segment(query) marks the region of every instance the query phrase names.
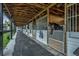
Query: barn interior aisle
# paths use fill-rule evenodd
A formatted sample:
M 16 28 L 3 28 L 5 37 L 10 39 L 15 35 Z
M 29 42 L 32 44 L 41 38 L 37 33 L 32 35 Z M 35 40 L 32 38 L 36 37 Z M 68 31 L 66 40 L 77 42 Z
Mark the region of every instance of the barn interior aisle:
M 2 34 L 0 31 L 0 35 L 4 36 L 3 37 L 3 43 L 0 44 L 3 44 L 4 55 L 10 55 L 17 56 L 15 55 L 22 56 L 44 56 L 42 55 L 47 56 L 60 56 L 75 55 L 79 55 L 78 53 L 79 49 L 79 36 L 78 38 L 79 32 L 78 34 L 79 30 L 79 4 L 77 3 L 73 4 L 75 3 L 9 3 L 11 4 L 7 3 L 5 3 L 1 5 L 3 6 L 1 10 L 3 10 L 3 29 Z M 74 34 L 71 32 L 75 32 Z M 72 38 L 74 39 L 71 39 Z M 8 52 L 9 51 L 11 52 Z

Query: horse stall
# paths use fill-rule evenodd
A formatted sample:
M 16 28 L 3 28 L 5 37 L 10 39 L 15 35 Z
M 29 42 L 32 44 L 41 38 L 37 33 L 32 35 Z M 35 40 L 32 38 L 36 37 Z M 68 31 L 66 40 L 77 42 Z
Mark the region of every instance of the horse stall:
M 32 31 L 32 33 L 33 37 L 31 38 L 36 39 L 36 22 L 35 18 L 32 22 L 32 28 L 33 26 Z
M 23 26 L 22 29 L 24 34 L 26 34 L 26 26 Z
M 36 23 L 36 39 L 43 43 L 47 45 L 47 15 L 44 15 L 44 16 L 37 18 Z
M 32 22 L 30 22 L 28 28 L 28 36 L 32 37 Z
M 66 24 L 67 22 L 67 55 L 70 56 L 79 56 L 79 15 L 78 17 L 79 13 L 79 4 L 75 4 L 71 3 L 73 4 L 67 4 L 66 10 L 67 14 L 66 20 L 67 20 Z
M 28 36 L 30 36 L 30 30 L 29 26 L 30 28 L 29 24 L 25 26 L 26 28 L 25 27 L 25 32 L 24 33 Z
M 67 32 L 79 32 L 79 4 L 67 4 L 66 9 L 67 18 L 66 16 L 67 23 Z
M 67 32 L 67 55 L 70 56 L 79 56 L 79 32 Z
M 28 37 L 33 37 L 32 33 L 33 29 L 32 31 L 33 26 L 32 28 L 32 22 L 31 22 L 27 25 L 26 26 L 26 30 L 25 28 L 26 32 L 25 31 L 26 35 L 30 36 Z
M 49 13 L 48 26 L 48 45 L 52 48 L 59 52 L 60 53 L 66 54 L 64 52 L 64 39 L 65 35 L 64 26 L 65 26 L 64 23 L 64 4 L 58 4 L 54 6 L 49 9 Z M 58 8 L 58 6 L 59 6 L 59 7 Z M 61 11 L 60 12 L 60 10 L 61 10 Z

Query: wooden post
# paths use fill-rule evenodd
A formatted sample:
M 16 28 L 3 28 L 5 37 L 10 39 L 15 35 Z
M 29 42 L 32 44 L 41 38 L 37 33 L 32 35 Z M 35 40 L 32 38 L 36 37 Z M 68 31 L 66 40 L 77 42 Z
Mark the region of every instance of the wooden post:
M 48 42 L 49 40 L 49 35 L 48 34 L 49 34 L 48 30 L 50 29 L 48 29 L 49 23 L 49 7 L 47 10 L 47 44 L 50 42 Z
M 67 12 L 66 7 L 66 2 L 65 4 L 65 12 L 64 21 L 65 19 L 64 24 L 65 24 L 64 29 L 64 52 L 66 56 L 67 54 L 67 27 L 66 29 L 67 25 L 67 21 L 66 16 L 67 13 L 66 10 Z

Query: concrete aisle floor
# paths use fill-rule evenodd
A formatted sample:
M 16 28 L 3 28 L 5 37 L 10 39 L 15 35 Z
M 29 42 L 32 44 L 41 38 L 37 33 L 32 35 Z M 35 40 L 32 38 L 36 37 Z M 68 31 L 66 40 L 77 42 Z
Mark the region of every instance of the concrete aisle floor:
M 16 42 L 13 55 L 16 56 L 53 56 L 53 54 L 52 54 L 41 46 L 34 41 L 30 38 L 21 32 L 18 32 L 16 38 Z

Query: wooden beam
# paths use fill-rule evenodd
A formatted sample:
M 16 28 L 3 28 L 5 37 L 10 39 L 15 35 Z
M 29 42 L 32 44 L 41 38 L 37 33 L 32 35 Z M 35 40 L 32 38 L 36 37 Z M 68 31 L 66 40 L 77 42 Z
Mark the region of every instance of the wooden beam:
M 54 3 L 50 5 L 42 11 L 37 14 L 36 16 L 32 18 L 29 22 L 36 18 L 37 17 L 42 13 L 48 9 L 56 4 L 57 3 Z
M 15 21 L 14 21 L 12 16 L 6 4 L 4 2 L 5 9 L 6 9 L 8 13 L 11 18 L 11 20 L 15 25 Z
M 66 6 L 69 7 L 77 3 L 68 3 L 70 4 Z
M 17 5 L 13 8 L 17 7 L 15 8 L 26 9 L 31 9 L 35 11 L 36 12 L 38 12 L 38 8 L 40 10 L 42 10 L 42 8 L 36 7 L 34 5 L 26 4 L 22 5 L 24 4 L 14 4 Z
M 37 3 L 36 4 L 32 3 L 29 4 L 32 5 L 42 9 L 46 8 L 46 6 L 45 5 L 41 5 Z
M 27 23 L 27 21 L 14 21 L 17 22 L 21 22 L 24 23 L 22 22 Z
M 63 10 L 56 8 L 51 8 L 54 9 L 60 12 L 65 12 Z
M 50 12 L 54 14 L 59 14 L 59 13 L 51 9 L 49 12 L 50 14 Z
M 49 8 L 50 6 L 53 6 L 54 4 L 49 4 L 48 7 L 47 7 L 47 5 L 46 5 L 46 8 L 43 10 L 43 9 L 38 7 L 37 8 L 34 5 L 30 5 L 30 4 L 13 4 L 11 7 L 14 6 L 13 8 L 10 8 L 10 5 L 9 6 L 6 4 L 8 8 L 10 14 L 12 13 L 13 19 L 17 20 L 18 19 L 19 20 L 20 19 L 21 20 L 22 19 L 23 20 L 25 18 L 27 20 L 27 17 L 30 20 L 31 19 L 32 20 L 32 17 L 33 19 L 37 17 L 41 14 L 48 9 L 47 8 Z M 38 13 L 41 13 L 38 15 Z M 22 17 L 21 15 L 23 15 Z M 21 17 L 21 19 L 19 17 Z M 31 10 L 31 11 L 28 11 Z M 22 7 L 22 6 L 24 6 Z M 21 9 L 19 10 L 19 9 Z M 11 11 L 11 10 L 13 10 Z M 32 10 L 34 10 L 32 11 Z M 38 12 L 36 13 L 36 12 Z M 16 15 L 14 16 L 14 15 Z M 29 16 L 31 16 L 29 17 Z M 33 17 L 33 16 L 35 16 Z M 44 4 L 45 5 L 45 4 Z M 34 7 L 33 6 L 34 6 Z M 27 8 L 28 8 L 28 9 Z M 16 10 L 16 11 L 15 11 Z M 43 10 L 43 11 L 42 10 Z M 12 12 L 13 11 L 13 12 Z M 20 12 L 19 11 L 20 11 Z M 41 11 L 42 11 L 42 12 Z M 27 14 L 26 14 L 27 13 Z M 28 16 L 27 15 L 28 15 Z
M 57 16 L 64 17 L 64 13 L 58 12 L 57 10 L 57 12 L 51 9 L 50 9 L 49 13 L 52 14 L 56 15 Z
M 11 16 L 11 14 L 8 8 L 4 2 L 4 5 L 9 15 Z

